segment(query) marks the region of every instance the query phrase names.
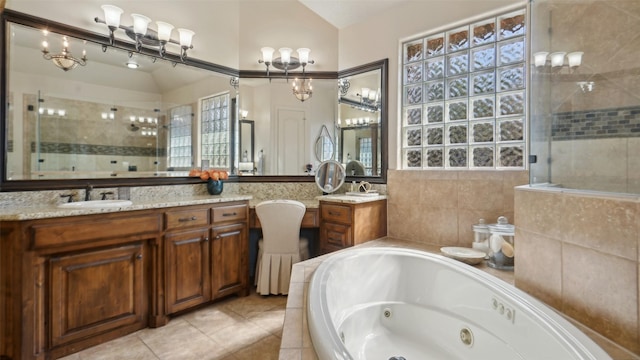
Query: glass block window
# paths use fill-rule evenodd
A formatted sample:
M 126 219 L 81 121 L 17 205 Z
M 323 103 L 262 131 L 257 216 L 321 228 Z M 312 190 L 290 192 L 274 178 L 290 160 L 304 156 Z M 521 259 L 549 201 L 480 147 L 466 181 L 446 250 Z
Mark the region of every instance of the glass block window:
M 191 134 L 193 115 L 193 110 L 191 106 L 184 105 L 174 108 L 170 110 L 170 116 L 169 149 L 168 158 L 169 167 L 176 169 L 189 169 L 192 165 L 192 132 Z
M 372 139 L 368 137 L 368 138 L 358 138 L 359 147 L 358 152 L 358 160 L 364 165 L 365 169 L 365 176 L 372 176 Z
M 402 48 L 403 70 L 402 85 L 402 168 L 407 169 L 525 169 L 526 98 L 525 94 L 526 84 L 526 15 L 522 9 L 404 42 Z
M 226 168 L 230 168 L 230 141 L 231 137 L 230 112 L 230 96 L 228 92 L 215 95 L 200 99 L 201 139 L 201 148 L 202 160 L 209 161 L 209 167 Z

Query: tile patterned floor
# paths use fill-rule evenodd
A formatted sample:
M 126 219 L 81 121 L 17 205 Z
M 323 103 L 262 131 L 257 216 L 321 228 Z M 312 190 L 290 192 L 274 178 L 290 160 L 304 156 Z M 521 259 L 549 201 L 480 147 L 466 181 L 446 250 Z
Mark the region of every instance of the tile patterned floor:
M 283 296 L 261 296 L 254 292 L 246 297 L 231 297 L 206 307 L 174 318 L 167 325 L 155 329 L 147 328 L 117 339 L 62 358 L 64 360 L 117 360 L 125 359 L 148 360 L 162 359 L 171 360 L 265 360 L 278 359 L 287 297 Z

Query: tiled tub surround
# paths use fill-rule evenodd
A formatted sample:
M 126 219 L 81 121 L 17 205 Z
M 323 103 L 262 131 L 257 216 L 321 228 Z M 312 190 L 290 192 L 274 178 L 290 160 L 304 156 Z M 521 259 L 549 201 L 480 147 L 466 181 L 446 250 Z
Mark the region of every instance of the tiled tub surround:
M 285 316 L 279 360 L 319 360 L 313 347 L 307 325 L 307 297 L 308 285 L 315 270 L 329 254 L 320 256 L 294 265 L 292 275 Z M 591 338 L 615 360 L 638 360 L 640 357 L 635 356 L 616 344 L 569 318 L 570 321 Z M 358 247 L 385 246 L 394 246 L 421 250 L 434 253 L 439 253 L 439 246 L 419 243 L 390 238 L 383 238 L 355 246 Z M 483 263 L 477 267 L 491 274 L 510 284 L 514 283 L 514 273 L 489 268 Z M 341 251 L 350 251 L 349 248 Z
M 481 217 L 488 223 L 495 223 L 499 216 L 504 215 L 513 223 L 513 190 L 515 186 L 528 184 L 528 171 L 458 171 L 436 170 L 425 171 L 389 170 L 387 187 L 388 195 L 388 236 L 426 244 L 436 244 L 442 246 L 461 246 L 470 247 L 473 240 L 472 224 L 477 224 Z
M 515 189 L 516 256 L 518 260 L 515 270 L 515 282 L 516 286 L 637 354 L 640 354 L 640 200 L 637 195 L 628 197 L 584 192 L 559 188 L 549 188 L 522 186 Z

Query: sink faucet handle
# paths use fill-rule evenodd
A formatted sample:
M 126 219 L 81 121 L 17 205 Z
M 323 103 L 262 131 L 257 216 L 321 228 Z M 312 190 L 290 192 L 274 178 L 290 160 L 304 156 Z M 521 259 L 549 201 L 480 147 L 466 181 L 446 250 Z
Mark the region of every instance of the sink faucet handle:
M 73 198 L 74 194 L 61 194 L 60 197 L 63 198 L 68 198 L 67 202 L 69 203 L 73 202 Z
M 100 193 L 101 197 L 101 200 L 105 200 L 107 199 L 107 195 L 112 195 L 115 193 L 112 191 L 105 191 L 107 192 L 102 192 Z

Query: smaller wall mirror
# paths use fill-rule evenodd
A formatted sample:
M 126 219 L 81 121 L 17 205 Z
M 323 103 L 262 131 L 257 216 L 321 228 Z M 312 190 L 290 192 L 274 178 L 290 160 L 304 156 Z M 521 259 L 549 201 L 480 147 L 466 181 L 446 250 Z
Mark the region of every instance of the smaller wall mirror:
M 315 180 L 318 187 L 321 190 L 326 194 L 332 193 L 338 190 L 343 184 L 345 180 L 345 170 L 340 162 L 333 160 L 328 160 L 321 163 L 316 171 Z
M 315 145 L 315 155 L 317 160 L 321 162 L 328 160 L 332 160 L 334 155 L 335 148 L 333 139 L 326 126 L 322 125 L 320 132 L 316 140 Z
M 346 176 L 355 181 L 366 179 L 375 182 L 386 179 L 387 158 L 387 79 L 387 60 L 384 60 L 341 72 L 338 80 L 339 118 L 337 124 L 337 153 L 336 160 L 342 164 L 346 171 Z

